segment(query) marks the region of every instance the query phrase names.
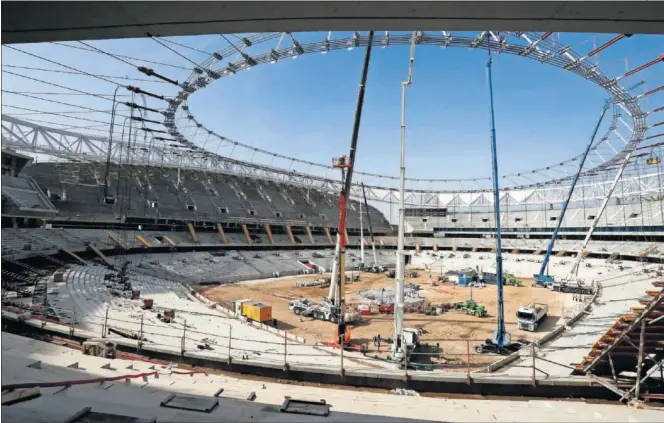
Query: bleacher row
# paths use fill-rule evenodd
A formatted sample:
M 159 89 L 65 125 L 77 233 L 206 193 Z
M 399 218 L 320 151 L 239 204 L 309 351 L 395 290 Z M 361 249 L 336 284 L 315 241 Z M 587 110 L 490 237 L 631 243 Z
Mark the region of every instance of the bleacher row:
M 21 258 L 36 254 L 53 254 L 64 248 L 75 252 L 86 250 L 88 244 L 93 244 L 103 251 L 119 247 L 112 238 L 119 240 L 127 248 L 146 248 L 137 239 L 138 235 L 154 247 L 168 247 L 167 238 L 182 246 L 223 246 L 218 233 L 198 232 L 199 244 L 192 243 L 190 234 L 186 232 L 168 232 L 128 230 L 124 231 L 110 231 L 98 229 L 62 228 L 2 228 L 2 257 Z M 637 256 L 664 257 L 664 248 L 661 243 L 628 241 L 600 241 L 592 240 L 585 250 L 594 252 Z M 406 245 L 412 247 L 418 244 L 425 247 L 439 246 L 449 248 L 495 248 L 495 240 L 488 238 L 456 238 L 406 237 Z M 548 244 L 548 239 L 503 239 L 502 244 L 504 249 L 545 250 Z M 557 240 L 554 250 L 573 252 L 579 250 L 582 240 Z M 243 233 L 227 233 L 226 236 L 230 246 L 247 246 L 248 243 Z M 377 247 L 397 245 L 397 238 L 392 236 L 380 236 L 376 238 Z M 253 245 L 270 245 L 269 238 L 266 234 L 252 234 Z M 291 246 L 289 237 L 281 234 L 273 237 L 276 245 Z M 315 245 L 332 246 L 325 235 L 315 235 L 314 239 Z M 360 246 L 360 236 L 349 236 L 350 246 Z M 312 245 L 306 235 L 298 238 L 301 246 Z M 365 246 L 370 240 L 365 236 Z
M 329 194 L 296 186 L 237 176 L 212 174 L 196 171 L 180 171 L 178 185 L 178 172 L 172 169 L 125 166 L 120 169 L 112 167 L 108 197 L 115 197 L 115 204 L 104 204 L 104 169 L 101 165 L 73 163 L 62 164 L 48 163 L 37 163 L 24 168 L 23 173 L 31 176 L 39 185 L 43 191 L 49 193 L 50 199 L 59 212 L 59 217 L 74 220 L 115 221 L 123 217 L 216 222 L 227 219 L 257 219 L 277 221 L 307 222 L 314 226 L 336 226 L 339 212 L 337 199 Z M 369 212 L 374 227 L 377 232 L 389 230 L 390 226 L 386 219 L 377 209 L 370 207 Z M 351 201 L 348 206 L 347 227 L 360 228 L 359 205 L 358 201 Z
M 610 226 L 616 228 L 635 226 L 664 226 L 664 200 L 647 201 L 644 199 L 642 203 L 623 205 L 608 205 L 606 209 L 600 218 L 598 226 L 603 227 Z M 436 228 L 484 228 L 491 229 L 495 227 L 494 216 L 493 212 L 479 210 L 471 212 L 467 211 L 457 211 L 448 208 L 447 216 L 441 217 L 422 216 L 406 218 L 406 232 L 429 232 Z M 501 212 L 501 228 L 553 228 L 557 225 L 560 209 L 555 210 L 535 211 L 530 210 Z M 589 227 L 597 214 L 600 207 L 568 208 L 562 224 L 562 230 L 567 228 Z
M 232 325 L 232 358 L 270 361 L 283 360 L 283 350 L 275 351 L 275 345 L 282 346 L 284 341 L 282 336 L 255 328 L 215 310 L 192 298 L 187 288 L 181 283 L 132 271 L 128 272 L 133 288 L 139 291 L 142 298 L 151 298 L 154 302 L 154 308 L 148 311 L 141 310 L 140 302 L 114 296 L 106 286 L 105 276 L 109 271 L 101 265 L 88 264 L 84 266 L 74 265 L 64 271 L 64 281 L 57 283 L 49 280 L 49 304 L 62 323 L 67 324 L 73 320 L 75 327 L 96 336 L 101 336 L 106 321 L 106 327 L 141 333 L 147 338 L 144 345 L 178 353 L 183 346 L 182 337 L 186 326 L 184 348 L 189 352 L 199 351 L 197 345 L 207 341 L 213 348 L 205 352 L 210 358 L 228 357 L 228 341 L 224 339 Z M 316 349 L 311 345 L 291 344 L 288 351 L 288 362 L 295 363 L 329 365 L 338 365 L 339 358 Z M 163 309 L 176 311 L 176 318 L 170 323 L 165 323 L 156 316 Z M 110 333 L 109 339 L 123 339 Z M 362 367 L 362 363 L 354 363 L 351 367 Z
M 3 214 L 14 214 L 18 212 L 38 212 L 50 214 L 56 212 L 52 205 L 45 196 L 39 189 L 35 181 L 30 178 L 18 177 L 3 174 L 2 181 Z

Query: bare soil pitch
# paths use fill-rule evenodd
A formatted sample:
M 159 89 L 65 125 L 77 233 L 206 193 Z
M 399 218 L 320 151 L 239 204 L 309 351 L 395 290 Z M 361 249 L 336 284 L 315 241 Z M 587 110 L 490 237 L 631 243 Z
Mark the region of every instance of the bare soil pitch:
M 481 318 L 454 311 L 450 311 L 438 316 L 429 316 L 419 313 L 405 313 L 405 327 L 423 328 L 423 341 L 434 344 L 439 343 L 443 350 L 444 362 L 450 367 L 466 368 L 467 351 L 470 347 L 470 362 L 476 367 L 495 360 L 495 357 L 475 354 L 475 346 L 490 338 L 497 326 L 497 292 L 495 284 L 481 288 L 472 288 L 473 299 L 487 308 L 488 317 Z M 332 323 L 313 320 L 296 315 L 287 307 L 290 300 L 303 297 L 319 302 L 327 293 L 329 288 L 295 288 L 295 281 L 316 280 L 321 275 L 287 277 L 265 281 L 252 281 L 214 287 L 204 286 L 194 287 L 197 291 L 212 301 L 227 303 L 234 300 L 247 298 L 272 305 L 273 315 L 278 321 L 278 328 L 306 338 L 308 342 L 332 340 L 336 328 Z M 507 286 L 504 291 L 506 327 L 514 339 L 536 340 L 555 328 L 564 312 L 565 295 L 547 289 L 531 287 L 532 280 L 523 277 L 524 287 Z M 385 356 L 388 346 L 383 344 L 379 353 L 373 345 L 373 337 L 380 334 L 384 339 L 393 335 L 393 315 L 376 315 L 366 316 L 351 329 L 354 343 L 367 343 L 370 355 Z M 447 283 L 432 287 L 428 272 L 419 271 L 420 276 L 406 281 L 421 284 L 421 294 L 432 303 L 452 303 L 467 300 L 471 294 L 471 288 L 462 287 Z M 519 331 L 516 325 L 516 312 L 518 308 L 533 302 L 549 304 L 549 317 L 537 332 Z M 358 295 L 361 290 L 394 286 L 394 280 L 380 274 L 362 273 L 360 282 L 346 283 L 346 302 L 353 310 L 358 302 L 367 302 Z

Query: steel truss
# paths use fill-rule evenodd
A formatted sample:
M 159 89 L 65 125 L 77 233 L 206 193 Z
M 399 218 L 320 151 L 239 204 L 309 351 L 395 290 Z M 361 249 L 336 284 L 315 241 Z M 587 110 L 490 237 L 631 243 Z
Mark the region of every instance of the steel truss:
M 129 151 L 124 143 L 117 141 L 111 144 L 112 161 L 147 166 L 159 166 L 242 176 L 300 186 L 333 194 L 340 191 L 340 181 L 315 175 L 260 164 L 250 163 L 222 157 L 207 157 L 203 155 L 182 155 L 179 147 L 140 138 L 133 141 Z M 2 116 L 2 138 L 3 148 L 11 148 L 16 150 L 53 156 L 68 161 L 98 163 L 105 163 L 108 145 L 108 139 L 43 126 L 7 116 Z M 408 206 L 442 207 L 492 207 L 493 201 L 490 194 L 485 192 L 468 192 L 446 193 L 407 189 L 405 201 Z M 503 190 L 501 194 L 501 205 L 511 206 L 528 205 L 541 205 L 562 203 L 569 187 L 562 184 L 541 187 Z M 623 177 L 613 196 L 617 198 L 652 197 L 656 198 L 663 193 L 659 182 L 664 175 L 664 171 L 654 171 Z M 609 178 L 599 181 L 586 178 L 576 189 L 571 202 L 602 200 L 611 182 Z M 399 193 L 397 188 L 365 185 L 367 200 L 398 203 Z M 352 186 L 352 197 L 362 200 L 362 187 L 359 183 Z
M 646 115 L 637 103 L 639 96 L 633 96 L 618 85 L 620 78 L 611 79 L 601 73 L 597 66 L 574 52 L 569 47 L 557 44 L 542 33 L 514 33 L 511 38 L 516 38 L 519 43 L 511 43 L 491 32 L 483 32 L 476 37 L 457 37 L 443 31 L 439 33 L 419 33 L 417 44 L 435 45 L 443 47 L 490 48 L 495 51 L 526 57 L 562 68 L 595 83 L 605 89 L 613 105 L 613 121 L 606 134 L 593 147 L 594 157 L 600 159 L 600 165 L 590 161 L 594 167 L 583 174 L 606 169 L 618 163 L 642 141 L 647 128 L 645 121 Z M 219 142 L 233 144 L 232 154 L 236 147 L 247 149 L 251 154 L 252 161 L 256 154 L 282 159 L 309 167 L 308 173 L 314 168 L 327 174 L 331 169 L 328 165 L 306 161 L 277 154 L 226 138 L 207 128 L 192 115 L 186 102 L 190 95 L 207 86 L 216 80 L 265 63 L 273 63 L 286 58 L 296 57 L 300 55 L 365 46 L 368 40 L 356 33 L 350 38 L 330 39 L 330 35 L 323 41 L 305 44 L 299 43 L 290 33 L 292 45 L 279 49 L 281 42 L 267 53 L 251 56 L 243 52 L 225 66 L 219 66 L 220 62 L 214 55 L 192 72 L 188 80 L 181 85 L 182 89 L 176 98 L 171 100 L 164 123 L 173 137 L 187 146 L 195 146 L 181 131 L 177 123 L 183 118 L 195 130 L 195 134 L 207 134 L 206 145 L 212 135 Z M 512 189 L 533 187 L 545 183 L 560 183 L 568 181 L 572 173 L 568 167 L 576 167 L 574 163 L 581 156 L 577 156 L 563 162 L 545 168 L 513 174 L 504 175 L 503 179 L 513 184 Z M 474 191 L 463 184 L 479 187 L 478 191 L 488 191 L 479 184 L 486 183 L 490 178 L 448 180 L 434 179 L 408 179 L 409 182 L 434 184 L 438 182 L 449 183 L 458 183 L 462 186 L 457 192 Z M 373 46 L 406 45 L 410 42 L 410 34 L 387 34 L 374 37 Z M 366 182 L 369 178 L 396 182 L 399 178 L 359 172 Z M 626 144 L 617 148 L 610 143 L 611 135 L 619 137 Z M 623 129 L 630 132 L 629 140 L 619 132 L 618 121 L 625 124 Z M 627 125 L 620 115 L 624 111 L 632 120 L 632 125 Z M 512 182 L 510 178 L 517 178 L 530 182 L 525 184 Z M 607 150 L 602 154 L 598 149 L 605 145 Z M 556 177 L 553 171 L 564 174 Z M 603 154 L 610 154 L 609 159 L 605 158 Z

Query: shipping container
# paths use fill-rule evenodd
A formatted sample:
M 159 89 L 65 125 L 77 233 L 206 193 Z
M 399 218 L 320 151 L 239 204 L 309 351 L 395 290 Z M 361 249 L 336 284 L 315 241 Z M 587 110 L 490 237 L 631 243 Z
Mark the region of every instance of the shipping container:
M 242 305 L 242 314 L 249 319 L 255 321 L 263 323 L 267 322 L 272 320 L 272 307 L 263 303 L 257 302 L 244 302 Z

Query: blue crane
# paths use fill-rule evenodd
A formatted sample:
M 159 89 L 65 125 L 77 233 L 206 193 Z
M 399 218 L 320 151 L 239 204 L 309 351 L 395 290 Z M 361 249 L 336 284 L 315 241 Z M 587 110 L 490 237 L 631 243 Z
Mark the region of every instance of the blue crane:
M 547 250 L 538 274 L 533 275 L 536 285 L 543 285 L 554 282 L 554 278 L 544 273 L 546 272 L 552 250 L 559 230 L 562 224 L 564 216 L 578 180 L 582 172 L 585 161 L 592 148 L 596 135 L 603 119 L 609 107 L 609 102 L 607 101 L 603 108 L 599 119 L 595 127 L 589 143 L 588 144 L 581 159 L 577 172 L 574 176 L 566 199 L 562 207 L 554 230 L 550 241 L 548 245 Z
M 492 342 L 499 347 L 503 347 L 507 345 L 511 344 L 511 338 L 505 327 L 504 312 L 502 259 L 501 244 L 500 205 L 500 196 L 498 178 L 498 168 L 496 144 L 496 138 L 494 108 L 491 67 L 492 63 L 490 43 L 489 42 L 487 69 L 487 76 L 489 92 L 491 148 L 494 203 L 494 207 L 496 230 L 496 271 L 498 298 L 498 326 L 492 337 Z

